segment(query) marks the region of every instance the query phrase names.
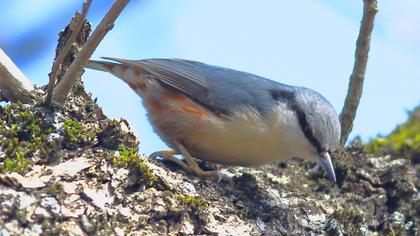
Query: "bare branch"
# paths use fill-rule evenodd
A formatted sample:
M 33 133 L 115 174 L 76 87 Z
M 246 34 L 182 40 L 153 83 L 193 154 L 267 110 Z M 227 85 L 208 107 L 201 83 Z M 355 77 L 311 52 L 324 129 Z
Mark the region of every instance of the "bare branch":
M 82 48 L 77 57 L 72 63 L 70 67 L 61 80 L 54 89 L 52 97 L 52 100 L 58 104 L 63 105 L 71 89 L 76 82 L 84 66 L 87 62 L 99 44 L 112 27 L 116 19 L 128 3 L 128 0 L 117 0 L 110 9 L 96 28 L 86 43 Z
M 4 96 L 12 102 L 16 101 L 20 101 L 24 103 L 30 103 L 34 100 L 36 88 L 32 82 L 25 77 L 25 76 L 13 62 L 5 53 L 0 47 L 0 88 Z
M 92 0 L 86 0 L 84 4 L 83 3 L 83 7 L 81 15 L 77 15 L 73 18 L 71 23 L 69 25 L 71 29 L 72 27 L 72 33 L 70 37 L 67 41 L 61 52 L 58 56 L 53 65 L 48 86 L 48 90 L 45 103 L 48 105 L 51 101 L 53 89 L 57 80 L 57 77 L 60 65 L 62 64 L 64 59 L 70 50 L 72 46 L 76 40 L 77 36 L 82 28 L 85 19 L 91 4 Z M 75 28 L 70 26 L 75 25 Z
M 341 146 L 344 146 L 353 127 L 353 123 L 363 90 L 363 84 L 367 63 L 370 45 L 371 35 L 373 29 L 375 16 L 377 12 L 377 0 L 363 0 L 364 6 L 362 19 L 358 38 L 356 44 L 355 61 L 352 73 L 350 77 L 350 81 L 343 109 L 340 115 L 341 131 L 341 141 L 340 139 Z

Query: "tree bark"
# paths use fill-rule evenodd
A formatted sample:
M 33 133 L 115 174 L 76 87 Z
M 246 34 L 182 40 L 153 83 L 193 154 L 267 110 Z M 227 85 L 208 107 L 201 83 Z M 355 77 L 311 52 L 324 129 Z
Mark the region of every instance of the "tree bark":
M 82 48 L 75 60 L 74 60 L 65 74 L 61 80 L 54 89 L 52 96 L 52 101 L 59 105 L 63 106 L 66 99 L 71 89 L 74 85 L 80 76 L 82 70 L 101 41 L 110 30 L 111 30 L 116 19 L 128 3 L 128 0 L 117 0 L 110 9 L 96 28 L 86 43 Z
M 377 12 L 377 0 L 363 0 L 364 5 L 363 10 L 363 14 L 358 37 L 356 44 L 355 61 L 352 73 L 350 77 L 350 82 L 343 108 L 340 115 L 341 131 L 341 138 L 340 143 L 343 148 L 353 127 L 353 123 L 363 90 L 363 85 L 367 63 L 372 31 L 373 29 L 375 16 Z
M 9 100 L 13 102 L 19 101 L 25 103 L 32 103 L 36 96 L 38 91 L 33 83 L 29 80 L 26 77 L 20 70 L 6 54 L 1 48 L 0 50 L 0 87 L 2 95 Z
M 64 59 L 67 55 L 71 49 L 74 43 L 76 43 L 77 37 L 82 29 L 85 23 L 85 19 L 88 11 L 93 0 L 87 0 L 83 5 L 82 13 L 80 14 L 76 13 L 76 14 L 72 19 L 68 26 L 71 31 L 70 37 L 68 39 L 65 43 L 63 48 L 54 61 L 51 73 L 49 75 L 49 83 L 47 89 L 47 95 L 45 100 L 45 104 L 50 104 L 52 97 L 53 90 L 55 86 L 57 79 L 58 73 L 60 69 L 61 64 L 63 63 Z M 90 28 L 89 31 L 90 33 Z

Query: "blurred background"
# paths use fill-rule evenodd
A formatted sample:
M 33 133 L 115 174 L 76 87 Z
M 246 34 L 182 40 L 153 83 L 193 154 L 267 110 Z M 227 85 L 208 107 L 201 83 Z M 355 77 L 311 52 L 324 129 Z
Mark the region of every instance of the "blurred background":
M 117 21 L 114 28 L 101 43 L 93 57 L 109 56 L 133 59 L 156 58 L 178 58 L 191 59 L 253 73 L 284 83 L 312 88 L 325 96 L 339 113 L 342 108 L 354 60 L 354 52 L 362 11 L 362 0 L 338 0 L 334 1 L 314 0 L 287 1 L 273 0 L 253 1 L 249 0 L 132 0 Z M 420 103 L 420 13 L 420 0 L 400 0 L 396 1 L 379 1 L 379 10 L 372 39 L 364 90 L 351 137 L 359 136 L 366 141 L 379 134 L 387 134 L 398 124 L 406 120 L 408 112 Z M 32 81 L 39 86 L 47 84 L 59 32 L 67 25 L 75 11 L 80 11 L 83 1 L 32 0 L 28 1 L 3 1 L 0 10 L 0 46 Z M 148 123 L 140 98 L 124 83 L 109 74 L 87 70 L 83 77 L 87 91 L 92 92 L 109 117 L 127 119 L 134 128 L 140 139 L 140 152 L 148 154 L 154 151 L 166 148 Z M 94 28 L 113 2 L 112 0 L 94 1 L 87 16 Z

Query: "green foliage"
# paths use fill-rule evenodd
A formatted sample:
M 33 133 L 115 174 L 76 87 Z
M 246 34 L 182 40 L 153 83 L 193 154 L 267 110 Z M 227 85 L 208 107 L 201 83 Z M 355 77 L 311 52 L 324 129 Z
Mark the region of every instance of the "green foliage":
M 364 213 L 359 210 L 355 208 L 349 207 L 351 208 L 344 208 L 340 210 L 335 211 L 332 218 L 339 219 L 342 223 L 355 225 L 363 223 L 364 221 L 365 216 Z
M 335 210 L 334 212 L 330 217 L 326 224 L 328 228 L 332 221 L 338 221 L 341 226 L 344 228 L 340 229 L 347 233 L 346 235 L 366 235 L 366 220 L 367 214 L 362 211 L 358 209 L 358 207 L 347 206 L 340 209 Z M 338 232 L 329 232 L 328 235 L 336 235 Z
M 62 194 L 63 192 L 63 185 L 60 183 L 53 183 L 47 188 L 47 192 L 54 195 Z
M 120 145 L 119 150 L 119 156 L 114 156 L 114 159 L 113 157 L 112 162 L 113 166 L 120 167 L 120 168 L 125 167 L 126 167 L 131 163 L 132 163 L 134 159 L 140 158 L 137 154 L 137 149 L 135 148 L 128 148 L 123 145 Z
M 178 195 L 176 198 L 180 203 L 186 206 L 192 207 L 195 208 L 206 208 L 208 207 L 208 203 L 207 202 L 204 198 L 187 195 Z
M 378 137 L 370 141 L 365 147 L 368 152 L 377 153 L 386 153 L 397 154 L 401 156 L 410 158 L 416 155 L 420 155 L 420 107 L 417 107 L 411 114 L 409 120 L 405 123 L 399 126 L 389 135 L 385 137 Z
M 78 136 L 82 135 L 84 130 L 84 129 L 83 125 L 79 122 L 75 120 L 69 118 L 67 119 L 66 119 L 63 126 L 64 132 L 65 135 L 68 140 L 73 142 L 77 141 Z
M 29 106 L 18 103 L 14 103 L 0 108 L 0 148 L 2 152 L 3 158 L 0 158 L 0 172 L 6 172 L 10 171 L 23 173 L 29 169 L 32 164 L 30 159 L 35 153 L 39 153 L 41 155 L 46 155 L 49 153 L 49 149 L 48 145 L 41 145 L 48 140 L 48 136 L 52 131 L 52 127 L 46 123 L 41 115 L 35 114 L 29 110 Z
M 21 173 L 25 172 L 30 168 L 31 164 L 32 164 L 30 160 L 25 157 L 25 153 L 23 148 L 19 147 L 14 148 L 15 152 L 15 153 L 14 157 L 6 157 L 3 162 L 0 166 L 0 170 L 3 172 L 8 172 L 8 171 Z
M 63 144 L 65 148 L 74 149 L 81 145 L 90 141 L 94 138 L 94 133 L 91 131 L 85 128 L 82 123 L 70 118 L 67 118 L 64 122 L 63 126 L 64 136 L 64 142 Z
M 137 148 L 128 148 L 123 145 L 120 145 L 119 150 L 119 156 L 113 156 L 111 160 L 112 165 L 116 167 L 130 169 L 136 172 L 144 181 L 147 187 L 153 187 L 156 181 L 156 178 L 151 169 L 146 165 L 142 159 L 138 154 Z

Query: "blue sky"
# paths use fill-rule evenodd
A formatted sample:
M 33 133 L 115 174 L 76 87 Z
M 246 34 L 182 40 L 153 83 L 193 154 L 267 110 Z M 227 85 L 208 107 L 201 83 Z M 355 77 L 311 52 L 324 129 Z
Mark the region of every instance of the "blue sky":
M 100 45 L 93 57 L 109 56 L 136 59 L 163 57 L 168 58 L 186 58 L 254 73 L 283 83 L 308 87 L 318 91 L 331 101 L 337 111 L 341 111 L 354 61 L 354 51 L 362 10 L 362 1 L 348 0 L 325 1 L 317 0 L 284 1 L 276 0 L 253 1 L 241 0 L 156 0 L 140 1 L 132 0 L 118 20 L 114 28 Z M 386 134 L 407 118 L 407 111 L 420 104 L 420 2 L 416 0 L 379 1 L 379 10 L 372 40 L 364 91 L 352 135 L 360 135 L 365 141 L 378 134 Z M 57 34 L 68 22 L 75 11 L 81 8 L 82 1 L 61 1 L 35 0 L 23 2 L 9 1 L 0 13 L 0 45 L 22 69 L 25 74 L 39 85 L 46 84 L 52 61 Z M 84 76 L 86 86 L 111 118 L 123 117 L 133 125 L 141 141 L 140 151 L 147 154 L 166 147 L 152 130 L 147 120 L 140 98 L 121 81 L 106 73 L 87 71 Z M 88 17 L 95 27 L 112 0 L 93 1 Z

